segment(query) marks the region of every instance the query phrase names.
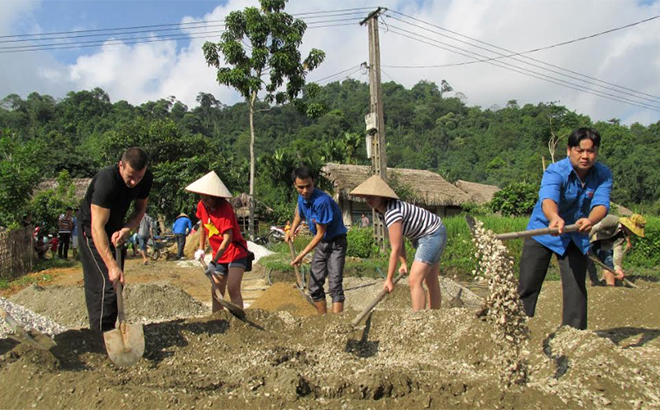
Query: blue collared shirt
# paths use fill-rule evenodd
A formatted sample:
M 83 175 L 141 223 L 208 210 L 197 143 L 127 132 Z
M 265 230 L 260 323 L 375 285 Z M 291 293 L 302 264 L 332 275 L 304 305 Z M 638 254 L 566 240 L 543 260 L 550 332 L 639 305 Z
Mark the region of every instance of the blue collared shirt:
M 172 230 L 173 234 L 188 234 L 192 229 L 192 224 L 190 219 L 184 216 L 180 217 L 174 222 Z
M 315 188 L 309 200 L 305 200 L 303 196 L 298 195 L 298 209 L 300 217 L 308 221 L 310 231 L 314 236 L 317 233 L 316 224 L 326 225 L 326 231 L 322 240 L 329 240 L 346 233 L 347 230 L 343 223 L 342 214 L 338 204 L 325 192 L 317 188 Z
M 535 206 L 527 226 L 528 230 L 549 227 L 549 222 L 542 210 L 542 202 L 547 198 L 557 203 L 560 217 L 564 220 L 566 225 L 573 224 L 579 219 L 588 217 L 592 209 L 596 206 L 605 206 L 609 212 L 611 190 L 613 181 L 612 174 L 608 167 L 598 162 L 589 170 L 583 184 L 576 173 L 568 157 L 558 162 L 550 165 L 544 172 L 539 193 L 539 199 Z M 564 255 L 564 253 L 572 240 L 585 255 L 589 248 L 589 240 L 588 233 L 572 232 L 557 236 L 547 235 L 537 236 L 532 238 L 559 255 Z

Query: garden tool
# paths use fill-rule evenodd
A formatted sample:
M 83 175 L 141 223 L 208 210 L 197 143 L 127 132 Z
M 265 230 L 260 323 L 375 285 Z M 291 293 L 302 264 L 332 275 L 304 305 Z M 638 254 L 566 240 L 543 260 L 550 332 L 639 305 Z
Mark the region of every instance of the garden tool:
M 389 294 L 386 289 L 383 289 L 369 305 L 350 323 L 354 326 L 357 326 L 375 307 L 385 296 Z M 393 283 L 395 286 L 399 280 L 404 276 L 401 272 L 399 275 L 394 278 Z
M 296 281 L 297 287 L 300 292 L 305 298 L 312 306 L 316 307 L 310 295 L 306 293 L 304 287 L 304 283 L 298 267 L 297 265 L 294 265 L 294 270 L 296 277 Z M 293 261 L 296 256 L 293 241 L 288 242 L 292 259 Z
M 56 343 L 49 337 L 34 329 L 31 334 L 24 329 L 10 314 L 1 307 L 0 308 L 0 315 L 14 332 L 14 335 L 9 336 L 20 342 L 24 342 L 43 350 L 47 350 L 56 345 Z
M 208 266 L 202 257 L 199 261 L 204 269 L 206 275 L 209 279 L 211 283 L 212 287 L 212 292 L 213 296 L 217 302 L 231 313 L 235 317 L 242 321 L 246 321 L 246 315 L 244 310 L 238 306 L 228 301 L 224 298 L 212 277 L 212 273 L 208 273 Z
M 525 238 L 542 235 L 551 234 L 558 234 L 558 228 L 540 228 L 538 229 L 528 230 L 524 231 L 507 233 L 500 234 L 496 234 L 495 238 L 499 240 L 508 240 L 520 238 Z M 472 233 L 475 229 L 476 223 L 475 219 L 470 215 L 466 215 L 465 217 L 469 228 Z M 578 230 L 579 226 L 575 224 L 564 226 L 564 233 L 574 232 Z
M 617 275 L 615 271 L 608 266 L 603 263 L 600 259 L 593 255 L 589 255 L 590 260 L 592 261 L 603 269 L 608 271 L 615 275 L 616 276 Z M 633 288 L 637 288 L 639 287 L 624 277 L 625 278 L 621 279 L 623 283 Z
M 145 344 L 143 328 L 142 324 L 128 324 L 125 317 L 122 290 L 122 283 L 118 281 L 116 287 L 116 291 L 119 325 L 117 329 L 106 331 L 103 335 L 107 352 L 112 362 L 121 367 L 127 367 L 136 363 L 144 355 Z M 116 260 L 119 266 L 122 267 L 122 251 L 118 246 L 116 249 Z

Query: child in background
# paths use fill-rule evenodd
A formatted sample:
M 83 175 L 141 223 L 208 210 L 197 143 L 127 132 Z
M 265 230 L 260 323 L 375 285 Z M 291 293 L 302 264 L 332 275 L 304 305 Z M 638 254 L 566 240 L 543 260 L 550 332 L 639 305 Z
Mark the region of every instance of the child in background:
M 58 233 L 54 232 L 50 241 L 50 246 L 52 258 L 54 259 L 57 253 L 58 249 L 59 242 L 58 237 Z

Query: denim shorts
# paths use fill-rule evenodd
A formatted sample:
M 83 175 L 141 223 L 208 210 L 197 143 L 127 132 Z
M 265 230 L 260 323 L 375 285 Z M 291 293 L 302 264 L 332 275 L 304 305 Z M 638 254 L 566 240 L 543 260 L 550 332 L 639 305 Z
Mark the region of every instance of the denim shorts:
M 413 260 L 432 265 L 438 263 L 447 243 L 447 230 L 443 223 L 434 233 L 422 237 L 414 241 L 412 245 L 416 248 L 415 259 Z
M 139 248 L 142 251 L 146 251 L 147 249 L 148 239 L 150 238 L 143 236 L 139 235 L 137 236 Z
M 245 269 L 247 265 L 247 258 L 242 258 L 234 260 L 228 263 L 217 263 L 215 271 L 220 276 L 227 276 L 229 272 L 229 268 L 241 268 Z

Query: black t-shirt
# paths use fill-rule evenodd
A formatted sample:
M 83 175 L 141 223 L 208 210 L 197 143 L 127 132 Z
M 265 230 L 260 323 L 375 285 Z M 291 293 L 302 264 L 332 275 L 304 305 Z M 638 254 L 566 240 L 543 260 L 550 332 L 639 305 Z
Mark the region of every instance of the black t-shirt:
M 99 171 L 92 180 L 80 205 L 79 216 L 83 229 L 84 234 L 91 239 L 91 205 L 93 204 L 110 210 L 110 215 L 105 230 L 109 237 L 124 226 L 126 214 L 130 206 L 131 202 L 135 199 L 144 199 L 148 197 L 153 183 L 153 175 L 150 170 L 147 170 L 142 180 L 133 188 L 128 188 L 120 175 L 118 165 L 113 165 Z

